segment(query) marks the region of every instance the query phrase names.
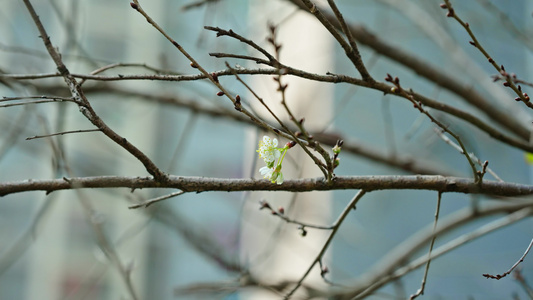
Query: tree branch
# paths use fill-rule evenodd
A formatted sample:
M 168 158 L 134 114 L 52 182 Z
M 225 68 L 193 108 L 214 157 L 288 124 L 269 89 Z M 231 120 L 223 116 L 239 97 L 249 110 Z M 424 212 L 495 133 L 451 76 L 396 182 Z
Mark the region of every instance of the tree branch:
M 458 80 L 453 76 L 443 71 L 431 63 L 420 58 L 380 38 L 379 35 L 373 32 L 364 26 L 359 24 L 349 24 L 350 31 L 355 39 L 361 44 L 368 46 L 378 53 L 395 61 L 414 71 L 417 74 L 427 79 L 441 87 L 448 90 L 457 95 L 476 108 L 482 111 L 493 120 L 506 128 L 512 133 L 525 140 L 529 140 L 530 134 L 529 130 L 520 122 L 510 114 L 503 110 L 498 106 L 491 103 L 482 95 L 477 92 L 470 86 Z M 340 32 L 340 25 L 333 14 L 322 13 Z M 305 11 L 310 12 L 301 0 L 287 0 Z
M 430 190 L 444 192 L 455 192 L 471 194 L 488 194 L 494 196 L 524 196 L 533 194 L 533 185 L 528 185 L 513 183 L 506 183 L 484 180 L 481 185 L 476 183 L 471 179 L 467 178 L 417 175 L 413 176 L 341 176 L 329 183 L 320 178 L 310 178 L 294 180 L 287 180 L 281 185 L 274 185 L 267 180 L 193 177 L 168 175 L 168 181 L 160 182 L 151 177 L 100 176 L 96 177 L 79 177 L 45 180 L 30 180 L 14 182 L 0 182 L 0 196 L 29 191 L 45 191 L 49 193 L 60 190 L 68 190 L 82 188 L 128 188 L 132 189 L 153 188 L 172 188 L 179 189 L 186 193 L 192 192 L 223 191 L 229 192 L 246 191 L 285 191 L 298 192 L 321 191 L 348 189 L 363 189 L 368 192 L 379 190 Z
M 46 31 L 31 3 L 29 0 L 23 0 L 25 5 L 33 20 L 38 30 L 46 48 L 50 56 L 56 65 L 59 73 L 63 78 L 69 89 L 73 99 L 78 105 L 81 113 L 94 125 L 101 130 L 104 134 L 139 160 L 145 167 L 147 171 L 157 179 L 161 181 L 165 180 L 166 174 L 159 169 L 144 153 L 105 124 L 105 122 L 98 116 L 85 96 L 81 87 L 64 64 L 60 54 L 52 44 Z

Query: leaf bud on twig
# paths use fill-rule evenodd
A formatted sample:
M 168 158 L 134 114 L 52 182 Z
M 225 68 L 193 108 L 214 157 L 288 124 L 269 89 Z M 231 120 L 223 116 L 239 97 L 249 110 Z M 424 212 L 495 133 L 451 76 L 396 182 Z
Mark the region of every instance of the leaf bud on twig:
M 305 237 L 307 235 L 307 231 L 306 231 L 304 226 L 299 226 L 298 228 L 300 231 L 300 235 L 301 233 L 302 237 Z
M 454 10 L 453 8 L 449 8 L 448 12 L 446 16 L 449 17 L 453 17 L 454 15 Z
M 235 98 L 234 108 L 238 111 L 242 111 L 241 104 L 241 97 L 237 94 Z
M 321 276 L 323 276 L 328 273 L 329 273 L 329 270 L 327 266 L 324 266 L 321 271 Z
M 340 164 L 340 158 L 336 157 L 338 158 L 335 158 L 334 163 L 334 168 L 337 168 Z
M 286 143 L 286 147 L 288 147 L 288 149 L 289 149 L 295 146 L 296 144 L 296 142 L 294 141 L 290 141 Z
M 337 155 L 341 152 L 341 147 L 337 145 L 336 145 L 332 148 L 332 152 Z
M 265 209 L 271 209 L 271 208 L 270 204 L 265 200 L 263 199 L 259 201 L 260 206 L 260 210 L 267 208 Z

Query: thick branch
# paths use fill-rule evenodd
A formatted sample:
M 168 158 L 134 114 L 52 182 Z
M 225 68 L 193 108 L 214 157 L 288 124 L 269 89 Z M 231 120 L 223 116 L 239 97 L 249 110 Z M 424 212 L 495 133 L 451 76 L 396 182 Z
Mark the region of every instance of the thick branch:
M 245 191 L 286 191 L 297 192 L 320 191 L 347 189 L 363 189 L 369 192 L 379 190 L 432 190 L 442 192 L 456 192 L 472 194 L 486 194 L 496 196 L 523 196 L 533 194 L 533 185 L 487 181 L 477 184 L 471 179 L 467 178 L 435 176 L 347 176 L 337 177 L 329 183 L 320 178 L 310 178 L 284 181 L 283 185 L 276 185 L 267 180 L 194 177 L 187 177 L 170 175 L 165 182 L 156 181 L 153 177 L 132 177 L 110 176 L 68 178 L 45 180 L 31 180 L 15 182 L 6 182 L 0 183 L 0 196 L 16 193 L 32 191 L 45 191 L 49 193 L 55 191 L 82 188 L 128 188 L 132 189 L 151 188 L 172 188 L 179 189 L 187 193 L 191 192 L 224 191 L 230 192 Z

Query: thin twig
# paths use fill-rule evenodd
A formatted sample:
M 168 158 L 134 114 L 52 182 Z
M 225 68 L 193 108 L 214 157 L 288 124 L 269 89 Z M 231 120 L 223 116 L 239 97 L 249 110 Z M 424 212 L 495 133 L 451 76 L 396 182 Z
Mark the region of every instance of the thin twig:
M 128 208 L 130 209 L 134 209 L 138 208 L 143 207 L 147 208 L 149 206 L 157 202 L 158 202 L 171 198 L 184 194 L 186 192 L 180 191 L 172 193 L 165 195 L 159 197 L 153 198 L 138 204 L 129 206 Z
M 154 72 L 157 74 L 178 75 L 182 75 L 181 73 L 164 70 L 154 67 L 150 66 L 145 63 L 112 63 L 114 64 L 109 64 L 100 68 L 97 69 L 91 72 L 90 75 L 94 75 L 99 74 L 108 70 L 121 67 L 140 67 Z M 82 85 L 88 79 L 82 79 L 79 84 Z
M 300 225 L 299 229 L 303 232 L 305 231 L 305 228 L 311 228 L 325 230 L 330 230 L 334 229 L 334 225 L 330 226 L 317 225 L 303 222 L 292 219 L 286 216 L 284 212 L 278 210 L 278 211 L 274 210 L 269 203 L 265 201 L 261 201 L 260 203 L 261 205 L 260 209 L 268 209 L 272 215 L 273 215 L 278 217 L 287 223 L 290 223 Z
M 350 52 L 345 54 L 350 58 L 351 58 L 354 65 L 360 73 L 363 80 L 368 81 L 374 81 L 367 69 L 362 60 L 360 52 L 359 52 L 357 44 L 353 36 L 351 31 L 348 27 L 347 23 L 346 23 L 342 14 L 336 5 L 334 0 L 328 0 L 328 3 L 333 10 L 334 14 L 337 19 L 344 34 L 347 38 L 350 46 Z M 324 19 L 327 20 L 327 18 Z
M 209 55 L 213 57 L 220 58 L 235 58 L 239 59 L 248 60 L 255 62 L 258 64 L 272 65 L 272 62 L 267 60 L 258 58 L 256 57 L 245 55 L 241 55 L 229 53 L 210 52 Z
M 62 135 L 74 133 L 78 133 L 95 132 L 99 132 L 102 130 L 98 129 L 88 129 L 86 130 L 81 130 L 65 131 L 57 133 L 42 135 L 38 135 L 30 137 L 27 137 L 26 140 L 30 140 L 35 139 L 48 137 Z
M 459 152 L 464 155 L 463 151 L 460 146 L 455 143 L 451 140 L 445 135 L 444 135 L 442 130 L 435 128 L 435 131 L 440 138 L 446 143 Z M 469 153 L 468 155 L 470 156 L 472 160 L 476 162 L 478 165 L 482 167 L 488 163 L 483 162 L 473 153 Z M 486 166 L 485 168 L 487 172 L 488 172 L 497 180 L 501 182 L 504 182 L 492 169 Z
M 434 234 L 430 244 L 427 261 L 422 281 L 421 286 L 417 291 L 415 294 L 411 295 L 409 299 L 414 299 L 421 295 L 423 295 L 424 292 L 430 265 L 431 261 L 431 256 L 434 245 L 437 235 L 435 234 L 439 217 L 441 202 L 442 197 L 442 193 L 440 191 L 438 194 L 437 204 L 435 213 L 435 217 L 433 227 L 433 234 Z
M 430 114 L 428 110 L 424 109 L 421 103 L 416 101 L 415 97 L 411 94 L 414 93 L 410 90 L 409 92 L 402 88 L 398 77 L 393 78 L 389 73 L 385 79 L 385 80 L 394 84 L 394 88 L 391 88 L 391 92 L 397 94 L 401 94 L 412 103 L 415 108 L 419 110 L 422 114 L 426 115 L 430 120 L 445 132 L 449 134 L 456 140 L 460 147 L 463 154 L 467 160 L 471 168 L 475 182 L 481 183 L 482 177 L 476 168 L 474 163 L 468 153 L 460 137 L 451 130 L 445 125 Z
M 520 285 L 524 290 L 531 300 L 532 298 L 533 300 L 533 290 L 529 284 L 526 281 L 520 269 L 516 269 L 513 274 L 514 274 L 514 278 Z
M 69 97 L 46 96 L 44 95 L 42 96 L 33 96 L 11 97 L 4 97 L 0 99 L 0 102 L 17 101 L 29 99 L 37 99 L 39 100 L 26 101 L 6 104 L 0 105 L 0 108 L 3 108 L 17 106 L 35 104 L 49 103 L 66 102 L 77 102 L 73 98 Z
M 75 98 L 70 97 L 66 97 L 50 96 L 43 95 L 39 96 L 31 96 L 11 97 L 1 97 L 0 102 L 15 101 L 19 100 L 32 99 L 44 99 L 62 101 L 68 101 L 73 102 Z
M 218 2 L 219 0 L 199 0 L 186 4 L 182 6 L 182 10 L 184 11 L 196 8 Z
M 391 256 L 395 258 L 393 262 L 389 262 L 388 266 L 384 268 L 378 273 L 372 274 L 371 278 L 365 278 L 365 283 L 359 284 L 351 291 L 342 293 L 350 299 L 363 299 L 387 283 L 399 278 L 427 263 L 428 257 L 425 255 L 414 260 L 405 266 L 398 268 L 402 263 L 403 256 L 399 257 Z M 533 211 L 529 203 L 528 206 L 522 208 L 514 211 L 508 215 L 482 226 L 474 230 L 452 240 L 434 250 L 430 258 L 434 260 L 442 255 L 470 242 L 489 233 L 504 227 L 515 223 L 531 215 Z M 471 212 L 461 219 L 456 220 L 455 222 L 442 227 L 436 234 L 440 234 L 454 227 L 464 224 L 468 220 L 478 220 L 480 211 L 475 212 Z M 484 214 L 490 215 L 502 209 L 489 208 Z M 426 243 L 434 234 L 430 234 L 422 240 Z M 421 244 L 417 243 L 410 246 L 413 249 L 417 249 Z M 423 242 L 419 238 L 418 242 Z M 414 251 L 407 251 L 411 253 Z
M 448 10 L 447 16 L 455 19 L 465 30 L 468 34 L 472 40 L 470 44 L 477 48 L 485 57 L 488 61 L 499 73 L 505 77 L 504 86 L 511 88 L 518 97 L 514 99 L 522 102 L 528 107 L 533 109 L 533 103 L 531 103 L 530 98 L 526 93 L 523 93 L 520 86 L 515 84 L 510 75 L 506 71 L 503 65 L 499 65 L 495 60 L 482 45 L 471 29 L 469 23 L 463 21 L 457 14 L 450 1 L 448 0 L 444 0 L 445 4 L 440 6 L 444 9 Z
M 0 145 L 0 159 L 1 161 L 10 150 L 15 149 L 15 145 L 20 141 L 19 137 L 25 128 L 29 121 L 31 116 L 30 115 L 32 111 L 30 107 L 25 107 L 16 118 L 15 117 L 11 123 L 10 128 L 4 130 L 5 134 L 3 135 L 2 142 Z
M 526 31 L 520 29 L 515 25 L 513 21 L 506 13 L 501 10 L 489 0 L 477 0 L 481 6 L 489 12 L 495 15 L 499 18 L 501 22 L 500 24 L 504 26 L 512 35 L 512 36 L 520 41 L 531 51 L 533 51 L 533 41 Z
M 51 103 L 64 102 L 64 100 L 54 99 L 49 99 L 45 100 L 39 100 L 23 102 L 13 103 L 8 104 L 4 104 L 0 105 L 0 108 L 4 108 L 18 106 L 29 105 L 36 104 Z
M 533 239 L 532 239 L 529 244 L 524 253 L 520 258 L 509 270 L 502 274 L 493 275 L 489 274 L 483 274 L 484 277 L 498 280 L 505 277 L 511 273 L 521 262 L 523 262 L 528 253 L 531 249 L 533 245 Z
M 342 212 L 332 226 L 333 228 L 322 248 L 311 264 L 307 270 L 293 288 L 285 295 L 284 299 L 289 299 L 298 289 L 316 264 L 320 262 L 323 256 L 328 248 L 330 244 L 347 215 L 354 209 L 357 203 L 367 192 L 363 189 L 356 193 L 356 194 Z
M 363 80 L 371 82 L 372 78 L 364 66 L 360 55 L 356 48 L 352 48 L 350 44 L 346 42 L 340 33 L 336 29 L 329 19 L 325 17 L 321 11 L 314 3 L 309 0 L 300 0 L 306 6 L 310 13 L 314 15 L 330 33 L 334 37 L 344 50 L 346 55 L 357 69 L 361 75 Z M 337 19 L 340 17 L 343 21 L 342 15 L 336 15 Z M 355 40 L 354 43 L 355 46 Z
M 277 61 L 275 57 L 267 51 L 258 45 L 253 41 L 246 38 L 236 33 L 232 30 L 226 30 L 216 27 L 209 26 L 205 26 L 203 27 L 207 30 L 213 31 L 217 33 L 216 35 L 217 37 L 224 36 L 229 36 L 242 42 L 250 46 L 255 49 L 261 53 L 266 57 L 267 57 L 270 62 L 275 62 Z

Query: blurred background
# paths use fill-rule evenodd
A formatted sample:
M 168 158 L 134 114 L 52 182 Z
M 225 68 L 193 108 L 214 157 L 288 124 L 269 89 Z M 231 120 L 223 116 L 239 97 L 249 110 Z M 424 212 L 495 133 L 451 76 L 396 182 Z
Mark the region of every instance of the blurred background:
M 327 239 L 327 231 L 309 229 L 304 238 L 296 224 L 288 224 L 259 207 L 259 200 L 266 200 L 275 208 L 284 207 L 287 215 L 300 221 L 328 226 L 334 221 L 357 191 L 298 193 L 266 192 L 185 194 L 141 209 L 127 209 L 130 205 L 176 191 L 168 190 L 93 189 L 50 193 L 32 192 L 9 195 L 0 199 L 0 299 L 279 299 L 279 292 L 253 287 L 258 283 L 274 285 L 285 280 L 299 280 Z M 207 81 L 87 80 L 82 87 L 96 111 L 107 124 L 147 154 L 164 171 L 175 175 L 235 178 L 261 178 L 255 150 L 264 132 L 234 117 L 233 105 Z M 163 0 L 140 2 L 144 9 L 209 72 L 226 69 L 224 63 L 251 69 L 263 67 L 249 61 L 211 58 L 210 51 L 261 57 L 259 53 L 234 40 L 203 29 L 205 25 L 231 29 L 273 52 L 267 40 L 269 24 L 276 25 L 282 63 L 319 74 L 332 73 L 359 76 L 340 47 L 314 18 L 288 1 L 232 0 Z M 298 117 L 304 117 L 308 131 L 344 139 L 347 145 L 426 168 L 432 174 L 471 176 L 469 166 L 460 154 L 435 134 L 434 126 L 404 99 L 345 84 L 326 84 L 284 76 L 289 104 Z M 85 74 L 114 63 L 133 64 L 109 69 L 100 75 L 198 74 L 183 55 L 124 1 L 35 0 L 34 7 L 72 74 Z M 134 158 L 100 133 L 83 133 L 25 140 L 30 137 L 58 132 L 93 128 L 72 102 L 4 107 L 0 110 L 0 181 L 110 175 L 147 176 L 146 169 Z M 477 49 L 468 44 L 469 38 L 456 22 L 447 18 L 438 1 L 408 0 L 338 0 L 338 4 L 348 22 L 363 26 L 391 45 L 416 56 L 482 94 L 487 100 L 524 124 L 531 125 L 531 116 L 500 83 L 491 82 L 495 71 Z M 390 251 L 423 228 L 432 226 L 437 197 L 434 191 L 380 191 L 367 194 L 345 221 L 322 262 L 329 268 L 328 281 L 347 287 L 356 280 L 362 280 L 382 259 L 390 259 Z M 527 299 L 527 291 L 511 276 L 498 281 L 484 278 L 481 273 L 503 273 L 522 255 L 533 235 L 531 219 L 525 219 L 466 244 L 432 262 L 423 299 Z M 478 0 L 452 2 L 493 57 L 521 78 L 530 79 L 533 3 L 524 0 L 505 2 Z M 0 15 L 0 72 L 6 74 L 52 74 L 56 70 L 22 1 L 4 1 Z M 464 122 L 437 111 L 433 112 L 464 140 L 467 148 L 484 161 L 505 181 L 531 184 L 531 167 L 524 161 L 524 152 L 502 144 Z M 403 86 L 432 98 L 485 117 L 461 99 L 364 44 L 359 48 L 371 74 L 380 81 L 389 73 L 400 78 Z M 2 97 L 46 95 L 69 96 L 63 80 L 57 77 L 21 80 L 6 76 L 0 86 Z M 410 171 L 370 159 L 353 151 L 343 150 L 337 175 L 408 175 Z M 420 268 L 375 292 L 369 299 L 404 299 L 419 288 L 424 268 Z M 499 202 L 479 195 L 443 194 L 441 219 L 472 207 L 482 207 Z M 291 148 L 283 168 L 286 179 L 322 176 L 303 151 Z M 272 76 L 241 76 L 286 121 Z M 234 77 L 220 77 L 220 82 L 273 125 L 270 115 Z M 436 247 L 504 216 L 496 215 L 475 220 L 437 239 Z M 329 289 L 317 266 L 305 283 L 316 289 Z M 526 281 L 531 281 L 533 261 L 529 256 L 520 266 Z M 412 255 L 412 259 L 427 254 L 427 246 Z

